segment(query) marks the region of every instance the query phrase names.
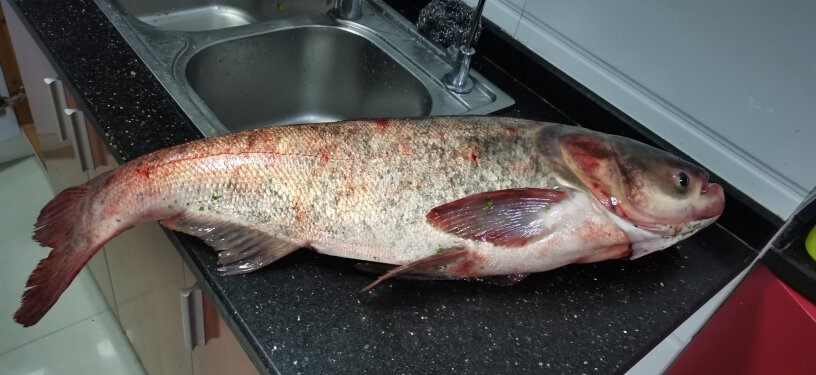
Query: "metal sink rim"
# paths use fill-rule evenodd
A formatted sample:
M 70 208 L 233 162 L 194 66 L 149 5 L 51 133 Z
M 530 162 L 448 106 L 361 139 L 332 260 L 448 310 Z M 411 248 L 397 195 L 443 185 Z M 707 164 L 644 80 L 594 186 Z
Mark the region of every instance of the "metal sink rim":
M 205 137 L 231 132 L 217 118 L 193 89 L 185 75 L 190 58 L 199 52 L 214 45 L 238 39 L 256 36 L 299 27 L 331 27 L 356 34 L 370 41 L 407 70 L 425 86 L 432 98 L 432 107 L 430 115 L 472 115 L 487 114 L 512 105 L 514 100 L 474 70 L 470 73 L 476 84 L 473 92 L 466 94 L 456 94 L 445 89 L 440 78 L 452 68 L 443 50 L 429 42 L 417 32 L 415 26 L 380 0 L 364 0 L 363 17 L 354 21 L 339 20 L 328 14 L 304 15 L 220 29 L 197 31 L 181 31 L 157 27 L 139 20 L 114 0 L 94 0 L 181 108 Z

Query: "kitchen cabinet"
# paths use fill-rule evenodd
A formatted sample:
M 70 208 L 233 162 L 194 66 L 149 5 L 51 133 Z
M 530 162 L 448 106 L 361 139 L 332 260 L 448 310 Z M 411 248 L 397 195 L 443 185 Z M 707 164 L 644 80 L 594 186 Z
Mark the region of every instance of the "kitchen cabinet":
M 87 171 L 82 168 L 78 153 L 74 146 L 74 130 L 67 115 L 62 111 L 66 106 L 63 86 L 56 72 L 25 28 L 15 12 L 11 11 L 6 0 L 1 0 L 7 24 L 31 111 L 35 124 L 35 129 L 40 141 L 45 159 L 44 163 L 55 192 L 59 192 L 64 188 L 82 183 L 88 179 Z
M 209 328 L 204 337 L 205 343 L 189 350 L 185 345 L 180 291 L 195 284 L 194 278 L 158 223 L 151 222 L 126 231 L 106 244 L 88 263 L 88 267 L 146 371 L 151 374 L 191 375 L 196 374 L 249 374 L 257 372 L 223 320 L 208 301 L 206 319 Z M 4 10 L 15 53 L 17 57 L 44 157 L 43 164 L 55 193 L 69 187 L 79 185 L 118 166 L 116 160 L 108 150 L 103 139 L 86 119 L 73 97 L 65 89 L 59 75 L 26 29 L 18 16 L 9 6 L 7 0 L 0 0 Z
M 259 374 L 222 317 L 218 314 L 215 307 L 205 295 L 202 306 L 204 322 L 204 339 L 207 344 L 198 346 L 192 351 L 192 362 L 195 375 L 218 375 L 222 374 L 239 375 Z M 185 286 L 194 287 L 197 280 L 186 266 L 184 271 Z

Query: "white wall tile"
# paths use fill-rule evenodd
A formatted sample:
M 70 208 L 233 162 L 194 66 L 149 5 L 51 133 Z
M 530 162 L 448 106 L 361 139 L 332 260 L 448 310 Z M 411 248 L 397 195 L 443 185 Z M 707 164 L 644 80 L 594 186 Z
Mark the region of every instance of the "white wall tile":
M 513 36 L 520 20 L 524 0 L 486 0 L 483 12 L 483 16 L 493 22 L 509 35 Z M 474 8 L 478 1 L 476 0 L 464 0 L 463 2 Z

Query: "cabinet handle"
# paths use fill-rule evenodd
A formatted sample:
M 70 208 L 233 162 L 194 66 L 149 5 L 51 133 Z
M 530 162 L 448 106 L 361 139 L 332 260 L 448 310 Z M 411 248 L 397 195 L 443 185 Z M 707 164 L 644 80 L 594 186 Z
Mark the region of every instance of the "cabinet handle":
M 84 114 L 82 111 L 75 109 L 65 109 L 64 112 L 68 118 L 73 134 L 72 140 L 75 155 L 79 161 L 82 171 L 86 172 L 94 165 L 90 148 L 89 139 L 85 122 Z
M 62 141 L 66 140 L 69 135 L 67 121 L 63 113 L 63 109 L 67 107 L 64 89 L 61 81 L 53 78 L 45 78 L 44 81 L 48 87 L 53 101 L 55 114 L 56 114 L 58 127 L 57 132 L 58 139 Z
M 191 351 L 199 345 L 205 345 L 205 339 L 203 299 L 201 290 L 197 283 L 191 287 L 181 289 L 180 294 L 183 332 L 184 334 L 185 347 Z
M 110 154 L 106 147 L 104 142 L 94 128 L 86 120 L 86 131 L 88 135 L 88 140 L 92 162 L 92 167 L 95 169 L 109 165 L 109 160 L 108 156 Z

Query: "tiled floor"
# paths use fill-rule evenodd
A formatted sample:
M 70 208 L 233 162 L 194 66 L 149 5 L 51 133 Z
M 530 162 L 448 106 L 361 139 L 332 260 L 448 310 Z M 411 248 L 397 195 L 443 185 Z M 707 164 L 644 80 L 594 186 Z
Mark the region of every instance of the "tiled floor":
M 32 156 L 0 164 L 0 260 L 0 327 L 0 374 L 40 375 L 55 374 L 144 374 L 143 370 L 129 343 L 108 307 L 88 270 L 83 270 L 47 315 L 36 326 L 24 328 L 13 321 L 12 317 L 17 308 L 27 278 L 39 260 L 47 255 L 48 249 L 42 248 L 31 239 L 34 222 L 39 211 L 53 196 L 48 180 L 36 159 Z M 4 147 L 4 142 L 0 142 L 0 147 Z

